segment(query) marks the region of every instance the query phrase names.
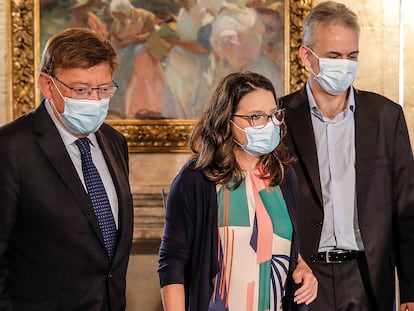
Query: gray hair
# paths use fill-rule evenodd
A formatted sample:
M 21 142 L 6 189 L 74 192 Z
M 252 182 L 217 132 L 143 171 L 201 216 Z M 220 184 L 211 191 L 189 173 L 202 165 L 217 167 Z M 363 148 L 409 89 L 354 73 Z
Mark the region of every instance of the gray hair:
M 303 26 L 303 37 L 302 44 L 308 46 L 312 47 L 315 43 L 315 35 L 317 27 L 322 24 L 326 25 L 341 24 L 352 29 L 356 31 L 359 36 L 360 29 L 357 15 L 347 7 L 344 4 L 333 1 L 326 1 L 320 3 L 314 7 L 304 21 Z

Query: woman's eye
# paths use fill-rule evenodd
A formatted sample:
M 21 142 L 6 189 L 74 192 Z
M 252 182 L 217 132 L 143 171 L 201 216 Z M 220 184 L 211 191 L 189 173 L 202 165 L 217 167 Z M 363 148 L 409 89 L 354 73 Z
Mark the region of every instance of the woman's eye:
M 264 115 L 258 114 L 255 114 L 251 115 L 252 120 L 258 120 Z

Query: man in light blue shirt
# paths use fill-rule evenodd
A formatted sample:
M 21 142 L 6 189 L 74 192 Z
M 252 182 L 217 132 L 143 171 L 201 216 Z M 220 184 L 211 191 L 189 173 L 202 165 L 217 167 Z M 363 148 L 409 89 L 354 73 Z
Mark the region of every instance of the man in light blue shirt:
M 363 250 L 363 246 L 360 233 L 356 211 L 355 188 L 355 147 L 354 110 L 355 106 L 354 95 L 354 90 L 350 88 L 350 95 L 347 101 L 345 110 L 339 113 L 332 119 L 325 117 L 317 105 L 310 89 L 309 84 L 307 84 L 306 89 L 309 100 L 313 130 L 315 135 L 315 141 L 318 158 L 319 171 L 324 207 L 324 218 L 319 248 L 320 253 L 334 248 L 352 250 Z
M 304 22 L 303 41 L 298 54 L 310 72 L 309 79 L 302 89 L 280 99 L 281 106 L 285 108 L 288 131 L 286 142 L 290 152 L 298 161 L 294 164 L 298 177 L 300 194 L 298 216 L 298 231 L 300 236 L 302 257 L 309 264 L 318 280 L 318 298 L 310 305 L 311 311 L 340 311 L 345 310 L 372 311 L 390 311 L 394 309 L 395 293 L 395 268 L 399 275 L 401 310 L 414 311 L 414 216 L 414 160 L 402 107 L 382 96 L 374 93 L 358 90 L 352 87 L 357 72 L 359 48 L 359 27 L 356 15 L 344 5 L 330 0 L 315 6 Z

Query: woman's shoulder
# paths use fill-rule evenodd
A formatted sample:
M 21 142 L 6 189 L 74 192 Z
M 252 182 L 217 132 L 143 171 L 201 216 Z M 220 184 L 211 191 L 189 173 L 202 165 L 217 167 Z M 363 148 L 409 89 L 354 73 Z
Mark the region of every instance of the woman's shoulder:
M 192 159 L 191 159 L 182 167 L 180 171 L 177 175 L 175 179 L 176 179 L 176 182 L 184 183 L 184 184 L 196 186 L 197 185 L 205 184 L 207 185 L 212 184 L 212 182 L 208 180 L 206 176 L 204 174 L 201 169 L 196 168 L 196 160 Z
M 298 181 L 297 176 L 295 170 L 293 166 L 289 165 L 285 167 L 285 173 L 283 181 L 281 185 L 281 189 L 284 196 L 287 199 L 296 201 L 296 199 L 298 195 Z

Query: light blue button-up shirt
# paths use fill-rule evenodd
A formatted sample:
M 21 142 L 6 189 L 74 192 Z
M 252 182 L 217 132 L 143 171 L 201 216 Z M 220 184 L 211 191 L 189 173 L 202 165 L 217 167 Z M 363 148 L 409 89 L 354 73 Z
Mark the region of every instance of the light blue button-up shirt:
M 317 152 L 323 201 L 324 215 L 323 225 L 319 247 L 320 252 L 326 251 L 334 248 L 352 250 L 363 250 L 363 245 L 360 233 L 357 216 L 357 211 L 355 181 L 355 138 L 354 115 L 355 107 L 354 92 L 351 87 L 346 109 L 331 119 L 324 116 L 317 106 L 314 98 L 308 84 L 306 84 L 306 88 L 309 101 L 311 116 L 315 139 Z

